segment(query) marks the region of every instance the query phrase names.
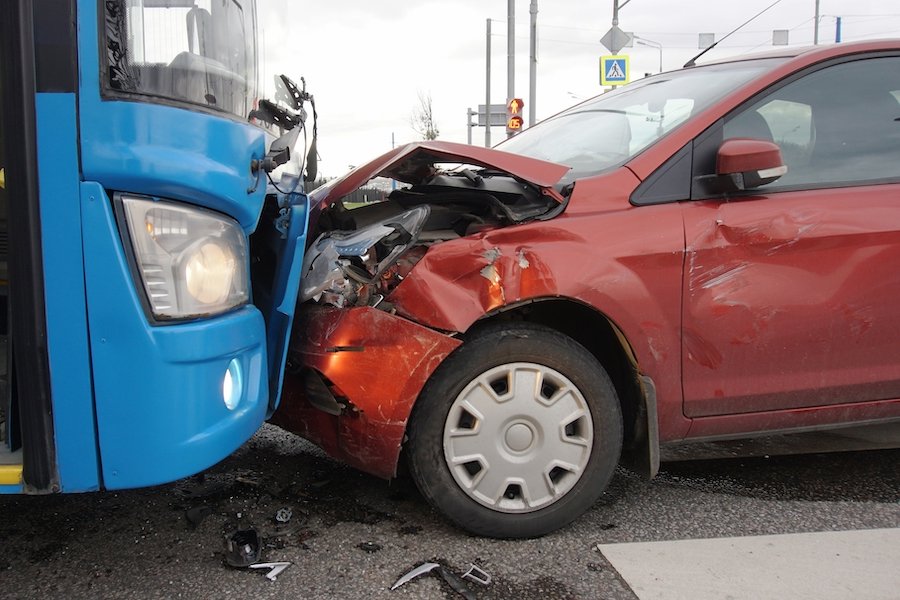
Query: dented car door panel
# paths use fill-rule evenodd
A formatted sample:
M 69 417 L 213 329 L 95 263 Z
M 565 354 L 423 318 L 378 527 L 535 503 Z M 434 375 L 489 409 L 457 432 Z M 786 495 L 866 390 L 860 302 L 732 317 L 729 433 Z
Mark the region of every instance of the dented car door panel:
M 685 204 L 687 255 L 684 282 L 684 413 L 692 417 L 777 410 L 900 398 L 900 323 L 897 305 L 900 289 L 895 267 L 900 261 L 899 185 L 888 185 L 811 191 L 783 192 L 726 203 L 710 202 Z

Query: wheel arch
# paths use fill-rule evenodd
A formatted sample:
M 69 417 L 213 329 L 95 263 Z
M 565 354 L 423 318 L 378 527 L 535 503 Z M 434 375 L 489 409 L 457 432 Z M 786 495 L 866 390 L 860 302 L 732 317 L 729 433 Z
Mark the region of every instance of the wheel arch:
M 522 321 L 542 325 L 570 337 L 588 350 L 604 368 L 612 381 L 619 399 L 623 418 L 624 434 L 621 464 L 640 475 L 649 478 L 654 477 L 659 470 L 659 443 L 655 385 L 649 377 L 641 374 L 640 367 L 631 345 L 623 331 L 604 313 L 579 301 L 568 298 L 546 298 L 504 307 L 475 322 L 464 335 L 469 336 L 488 326 L 504 321 Z

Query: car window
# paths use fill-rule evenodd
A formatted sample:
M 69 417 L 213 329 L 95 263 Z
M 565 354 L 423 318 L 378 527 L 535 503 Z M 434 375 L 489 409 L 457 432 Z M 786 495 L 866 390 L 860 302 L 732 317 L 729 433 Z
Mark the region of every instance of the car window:
M 692 113 L 695 101 L 691 98 L 669 98 L 655 111 L 651 109 L 649 103 L 633 106 L 627 114 L 630 126 L 631 136 L 628 148 L 629 155 L 633 155 L 687 119 Z
M 779 144 L 788 172 L 777 181 L 765 186 L 766 190 L 900 180 L 900 57 L 883 57 L 840 63 L 814 72 L 784 86 L 726 120 L 723 138 L 746 137 L 770 140 Z
M 783 60 L 770 58 L 703 66 L 649 77 L 580 104 L 527 129 L 498 145 L 498 149 L 569 166 L 571 170 L 563 181 L 596 174 L 625 162 L 725 95 L 768 70 L 775 68 Z

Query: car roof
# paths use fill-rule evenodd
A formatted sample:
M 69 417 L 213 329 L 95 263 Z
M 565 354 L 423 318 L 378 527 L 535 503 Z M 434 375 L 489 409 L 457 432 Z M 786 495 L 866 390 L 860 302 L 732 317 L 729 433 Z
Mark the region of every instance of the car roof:
M 816 59 L 874 51 L 881 51 L 895 49 L 900 51 L 900 39 L 879 39 L 854 42 L 825 44 L 793 47 L 787 46 L 761 52 L 706 61 L 701 60 L 698 66 L 741 62 L 752 60 L 770 58 L 796 58 L 800 57 Z

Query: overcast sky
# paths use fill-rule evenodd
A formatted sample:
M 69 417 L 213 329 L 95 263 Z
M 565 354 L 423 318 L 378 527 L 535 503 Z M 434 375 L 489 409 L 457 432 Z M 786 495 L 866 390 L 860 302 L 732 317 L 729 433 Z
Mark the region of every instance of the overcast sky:
M 293 0 L 259 0 L 266 84 L 270 86 L 274 75 L 283 72 L 297 81 L 305 76 L 309 91 L 315 95 L 319 116 L 320 174 L 331 178 L 390 149 L 393 138 L 397 145 L 420 139 L 409 123 L 420 91 L 431 94 L 440 139 L 461 142 L 467 141 L 467 110 L 485 102 L 486 20 L 492 19 L 492 103 L 504 103 L 507 89 L 507 0 L 339 0 L 304 2 Z M 538 121 L 603 90 L 599 81 L 599 56 L 609 53 L 598 41 L 611 26 L 613 0 L 538 0 L 537 98 L 529 98 L 529 0 L 515 0 L 516 53 L 515 95 L 526 100 L 526 116 L 531 102 L 535 102 Z M 662 45 L 663 70 L 677 69 L 698 51 L 698 33 L 708 32 L 719 38 L 771 4 L 774 0 L 631 0 L 620 12 L 620 28 Z M 788 29 L 790 45 L 809 45 L 813 42 L 815 0 L 783 0 L 705 56 L 719 58 L 769 50 L 774 29 Z M 900 0 L 820 0 L 820 43 L 834 42 L 836 17 L 841 16 L 843 41 L 900 36 Z M 621 51 L 630 56 L 632 78 L 658 71 L 660 54 L 656 48 L 638 45 Z M 473 143 L 484 145 L 484 128 L 473 128 Z M 504 138 L 505 130 L 492 128 L 493 144 Z

